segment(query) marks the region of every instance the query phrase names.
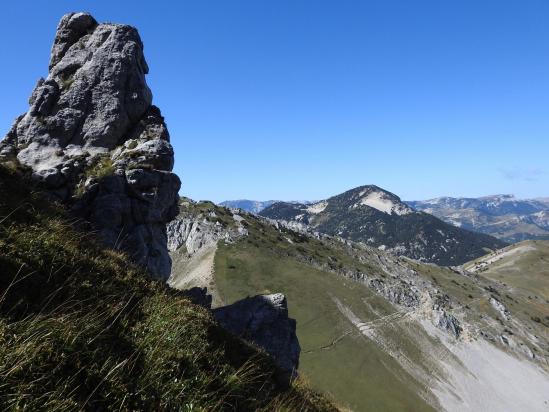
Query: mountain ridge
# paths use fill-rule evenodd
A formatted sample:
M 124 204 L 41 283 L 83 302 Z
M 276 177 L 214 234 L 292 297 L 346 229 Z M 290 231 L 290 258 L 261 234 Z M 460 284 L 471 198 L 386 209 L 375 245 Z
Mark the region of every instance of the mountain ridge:
M 532 410 L 543 410 L 548 351 L 544 330 L 546 321 L 538 299 L 530 300 L 527 295 L 516 296 L 513 288 L 460 267 L 441 267 L 416 261 L 365 245 L 320 233 L 294 231 L 281 222 L 239 210 L 221 207 L 207 201 L 193 202 L 185 199 L 180 202 L 180 214 L 176 220 L 196 222 L 200 227 L 195 232 L 179 231 L 180 225 L 173 225 L 168 238 L 173 238 L 172 257 L 175 264 L 171 282 L 175 287 L 206 287 L 216 295 L 217 305 L 225 305 L 254 294 L 279 291 L 288 296 L 290 316 L 297 320 L 297 332 L 301 347 L 300 372 L 316 389 L 332 394 L 342 407 L 357 411 L 380 410 L 454 411 L 471 410 L 518 410 L 518 398 Z M 495 364 L 501 373 L 501 380 L 486 376 L 494 371 Z M 518 389 L 516 396 L 507 390 L 511 386 Z
M 507 242 L 513 243 L 531 239 L 549 239 L 549 199 L 542 198 L 530 199 L 520 199 L 511 194 L 485 196 L 476 198 L 452 197 L 442 197 L 421 201 L 406 201 L 407 204 L 417 209 L 431 214 L 455 226 L 491 235 Z
M 233 200 L 226 200 L 217 204 L 224 207 L 232 208 L 241 209 L 247 212 L 254 213 L 258 213 L 265 208 L 270 206 L 275 203 L 280 202 L 280 200 L 273 200 L 261 201 L 245 199 L 237 199 Z M 307 204 L 314 203 L 314 201 L 308 201 L 305 200 L 301 201 L 287 201 L 292 202 Z
M 326 199 L 307 205 L 298 203 L 278 202 L 261 211 L 259 215 L 284 222 L 298 229 L 318 232 L 360 242 L 412 258 L 444 265 L 456 265 L 483 255 L 489 250 L 502 247 L 507 244 L 487 235 L 479 234 L 454 227 L 431 215 L 411 208 L 396 195 L 375 185 L 363 185 Z

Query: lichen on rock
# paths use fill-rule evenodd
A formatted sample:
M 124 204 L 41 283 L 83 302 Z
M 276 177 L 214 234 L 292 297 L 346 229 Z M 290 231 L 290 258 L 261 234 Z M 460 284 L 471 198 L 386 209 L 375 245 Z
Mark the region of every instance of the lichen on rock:
M 171 262 L 166 245 L 167 241 L 165 225 L 177 215 L 180 180 L 172 171 L 174 155 L 166 125 L 159 109 L 152 105 L 152 94 L 145 80 L 148 68 L 143 52 L 143 44 L 136 29 L 131 26 L 111 23 L 99 24 L 89 13 L 70 13 L 62 17 L 58 27 L 51 53 L 48 78 L 39 80 L 29 100 L 29 111 L 18 118 L 0 145 L 0 160 L 14 160 L 31 171 L 33 180 L 54 199 L 68 205 L 72 212 L 88 224 L 108 246 L 126 251 L 134 261 L 148 269 L 152 276 L 167 280 L 171 270 Z

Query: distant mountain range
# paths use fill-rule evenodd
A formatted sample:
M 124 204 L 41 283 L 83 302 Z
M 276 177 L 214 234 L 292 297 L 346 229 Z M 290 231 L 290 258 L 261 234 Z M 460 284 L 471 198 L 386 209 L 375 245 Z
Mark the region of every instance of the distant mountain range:
M 511 195 L 495 195 L 478 198 L 464 198 L 442 197 L 424 201 L 413 201 L 405 202 L 411 207 L 434 215 L 455 226 L 491 235 L 507 242 L 513 243 L 529 239 L 549 239 L 549 198 L 531 199 L 518 199 Z
M 423 261 L 446 265 L 458 265 L 487 253 L 487 251 L 503 247 L 507 243 L 487 235 L 468 231 L 446 223 L 434 216 L 414 209 L 405 203 L 397 196 L 376 186 L 371 185 L 358 187 L 328 199 L 309 204 L 294 202 L 277 202 L 259 212 L 259 215 L 284 222 L 292 228 L 322 233 L 355 241 Z
M 477 198 L 465 198 L 443 197 L 420 201 L 404 201 L 403 203 L 416 210 L 431 214 L 456 227 L 490 235 L 509 243 L 516 243 L 524 240 L 549 239 L 549 198 L 527 199 L 518 199 L 512 195 L 495 195 Z M 224 201 L 220 204 L 227 207 L 239 208 L 252 213 L 259 213 L 264 209 L 278 202 L 274 200 L 265 201 L 243 200 Z M 302 201 L 297 203 L 304 204 L 311 204 L 315 202 Z M 286 203 L 295 203 L 297 202 L 282 202 Z
M 260 201 L 244 199 L 238 200 L 230 200 L 219 203 L 220 206 L 231 208 L 236 208 L 241 209 L 247 212 L 254 213 L 256 214 L 275 203 L 280 202 L 280 200 L 274 200 Z M 314 202 L 308 201 L 300 201 L 297 203 L 309 204 Z
M 231 208 L 237 208 L 252 213 L 258 213 L 267 207 L 268 207 L 277 202 L 277 200 L 259 201 L 243 199 L 238 200 L 230 200 L 219 203 L 220 206 Z

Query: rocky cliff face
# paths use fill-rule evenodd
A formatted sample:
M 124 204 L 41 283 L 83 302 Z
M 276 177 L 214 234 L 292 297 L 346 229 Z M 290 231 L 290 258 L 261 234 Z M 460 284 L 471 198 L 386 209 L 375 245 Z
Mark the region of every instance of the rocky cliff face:
M 189 199 L 182 199 L 180 203 L 180 214 L 167 225 L 168 243 L 168 248 L 170 252 L 182 251 L 183 246 L 186 254 L 190 257 L 198 252 L 203 248 L 215 244 L 221 240 L 228 242 L 232 242 L 247 234 L 247 230 L 242 223 L 246 219 L 236 213 L 234 213 L 229 209 L 217 207 L 211 202 L 195 202 Z
M 166 223 L 176 216 L 180 180 L 173 172 L 174 156 L 167 128 L 159 109 L 152 105 L 152 94 L 144 79 L 149 70 L 143 54 L 143 45 L 136 29 L 128 25 L 112 24 L 99 24 L 89 13 L 69 13 L 60 20 L 52 49 L 47 78 L 39 80 L 29 100 L 30 107 L 27 113 L 18 118 L 0 145 L 0 160 L 16 161 L 31 172 L 33 180 L 54 199 L 69 205 L 73 212 L 91 226 L 107 245 L 124 250 L 139 264 L 147 268 L 154 277 L 166 279 L 170 276 L 171 263 L 166 244 Z

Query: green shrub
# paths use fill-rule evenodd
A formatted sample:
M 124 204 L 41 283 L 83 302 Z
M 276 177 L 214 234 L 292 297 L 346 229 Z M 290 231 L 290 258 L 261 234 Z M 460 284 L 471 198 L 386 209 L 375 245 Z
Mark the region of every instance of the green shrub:
M 130 151 L 131 150 L 135 149 L 138 145 L 138 144 L 137 140 L 131 140 L 128 145 L 127 147 Z
M 109 154 L 107 154 L 99 157 L 96 161 L 93 166 L 86 171 L 85 176 L 87 178 L 93 177 L 99 179 L 112 175 L 114 173 L 114 169 L 113 162 Z

